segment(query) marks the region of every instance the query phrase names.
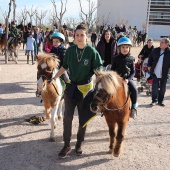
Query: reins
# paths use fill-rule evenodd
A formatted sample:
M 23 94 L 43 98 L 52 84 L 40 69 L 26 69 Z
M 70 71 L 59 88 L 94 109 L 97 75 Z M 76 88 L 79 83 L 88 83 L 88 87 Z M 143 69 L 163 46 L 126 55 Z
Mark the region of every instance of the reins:
M 104 109 L 105 109 L 109 111 L 114 111 L 123 109 L 126 105 L 130 96 L 129 92 L 126 100 L 124 104 L 122 104 L 124 105 L 118 108 L 112 109 L 110 109 L 105 106 L 103 105 L 105 104 L 101 105 Z
M 49 80 L 46 75 L 41 75 L 42 78 L 44 76 L 47 80 L 48 85 L 50 82 L 52 84 L 56 92 L 59 96 L 63 96 L 62 95 L 61 93 L 60 95 L 57 89 L 52 81 L 56 79 L 54 78 L 53 78 Z

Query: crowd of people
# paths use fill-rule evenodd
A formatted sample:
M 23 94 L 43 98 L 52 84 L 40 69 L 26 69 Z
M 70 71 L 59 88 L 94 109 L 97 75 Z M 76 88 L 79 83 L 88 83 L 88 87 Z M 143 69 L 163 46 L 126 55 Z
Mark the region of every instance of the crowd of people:
M 115 39 L 110 28 L 105 29 L 101 26 L 101 38 L 96 45 L 97 36 L 95 31 L 92 32 L 91 38 L 92 46 L 87 42 L 88 36 L 88 30 L 85 24 L 81 23 L 76 27 L 73 38 L 73 42 L 65 44 L 66 36 L 62 33 L 55 30 L 49 30 L 47 27 L 45 32 L 36 27 L 32 30 L 29 26 L 27 30 L 23 35 L 24 43 L 26 43 L 27 64 L 29 64 L 29 56 L 31 52 L 32 64 L 34 64 L 34 58 L 40 50 L 41 43 L 43 43 L 43 52 L 55 54 L 59 58 L 60 62 L 59 70 L 55 77 L 57 78 L 63 76 L 64 82 L 68 84 L 64 92 L 65 106 L 63 125 L 64 129 L 63 134 L 64 145 L 58 156 L 61 158 L 65 158 L 71 151 L 70 141 L 71 141 L 72 122 L 75 108 L 77 105 L 79 118 L 79 126 L 77 134 L 77 140 L 75 148 L 75 152 L 78 156 L 82 155 L 82 143 L 84 140 L 86 129 L 86 125 L 82 126 L 85 122 L 83 121 L 93 117 L 94 113 L 90 109 L 90 103 L 92 99 L 93 91 L 93 84 L 92 77 L 95 73 L 94 70 L 102 70 L 109 65 L 111 65 L 111 70 L 116 71 L 128 85 L 131 101 L 132 101 L 130 118 L 135 119 L 137 115 L 138 97 L 138 92 L 133 81 L 135 73 L 135 59 L 130 53 L 132 45 L 131 39 L 123 35 L 119 40 Z M 143 61 L 144 59 L 149 58 L 148 65 L 148 70 L 153 80 L 151 97 L 152 99 L 151 106 L 158 104 L 165 107 L 164 98 L 168 76 L 168 71 L 170 68 L 170 47 L 169 49 L 170 42 L 169 38 L 163 38 L 160 42 L 160 47 L 154 48 L 152 39 L 148 39 L 147 44 L 144 46 L 139 54 L 138 58 Z M 18 34 L 15 23 L 12 23 L 12 27 L 10 31 L 10 35 L 9 42 Z M 124 26 L 119 27 L 116 25 L 116 32 L 126 31 L 126 27 Z M 76 87 L 79 85 L 83 86 L 87 97 L 84 97 L 83 92 Z M 65 24 L 63 26 L 64 30 L 68 30 Z M 0 24 L 0 33 L 4 32 L 3 31 Z M 135 26 L 133 29 L 137 29 Z

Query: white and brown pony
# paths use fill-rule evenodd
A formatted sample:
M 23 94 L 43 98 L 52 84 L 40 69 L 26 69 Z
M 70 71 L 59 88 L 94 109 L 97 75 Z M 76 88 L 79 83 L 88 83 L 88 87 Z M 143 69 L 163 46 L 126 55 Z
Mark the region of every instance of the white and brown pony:
M 38 63 L 37 70 L 38 68 L 37 77 L 37 82 L 38 90 L 41 91 L 41 94 L 45 109 L 47 119 L 50 119 L 51 123 L 51 130 L 50 137 L 50 141 L 55 141 L 54 132 L 54 128 L 56 128 L 56 118 L 61 119 L 62 117 L 62 107 L 64 99 L 63 98 L 63 87 L 59 78 L 55 79 L 54 77 L 58 71 L 59 61 L 55 56 L 48 54 L 44 54 L 42 55 L 38 55 L 37 58 L 37 65 Z

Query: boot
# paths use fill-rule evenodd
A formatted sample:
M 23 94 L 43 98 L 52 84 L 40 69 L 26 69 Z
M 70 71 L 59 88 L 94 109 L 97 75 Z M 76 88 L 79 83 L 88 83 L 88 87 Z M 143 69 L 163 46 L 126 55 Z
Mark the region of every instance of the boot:
M 36 64 L 34 62 L 34 58 L 35 57 L 31 56 L 32 58 L 32 65 Z
M 134 108 L 131 109 L 130 117 L 134 119 L 136 118 L 137 114 L 137 110 Z
M 27 56 L 27 64 L 29 64 L 29 56 Z

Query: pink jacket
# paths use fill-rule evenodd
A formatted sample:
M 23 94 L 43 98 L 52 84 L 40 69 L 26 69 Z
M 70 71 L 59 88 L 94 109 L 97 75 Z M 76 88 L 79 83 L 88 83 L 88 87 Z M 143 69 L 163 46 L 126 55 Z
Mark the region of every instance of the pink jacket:
M 45 46 L 45 50 L 48 54 L 51 50 L 53 45 L 53 43 L 47 40 Z

